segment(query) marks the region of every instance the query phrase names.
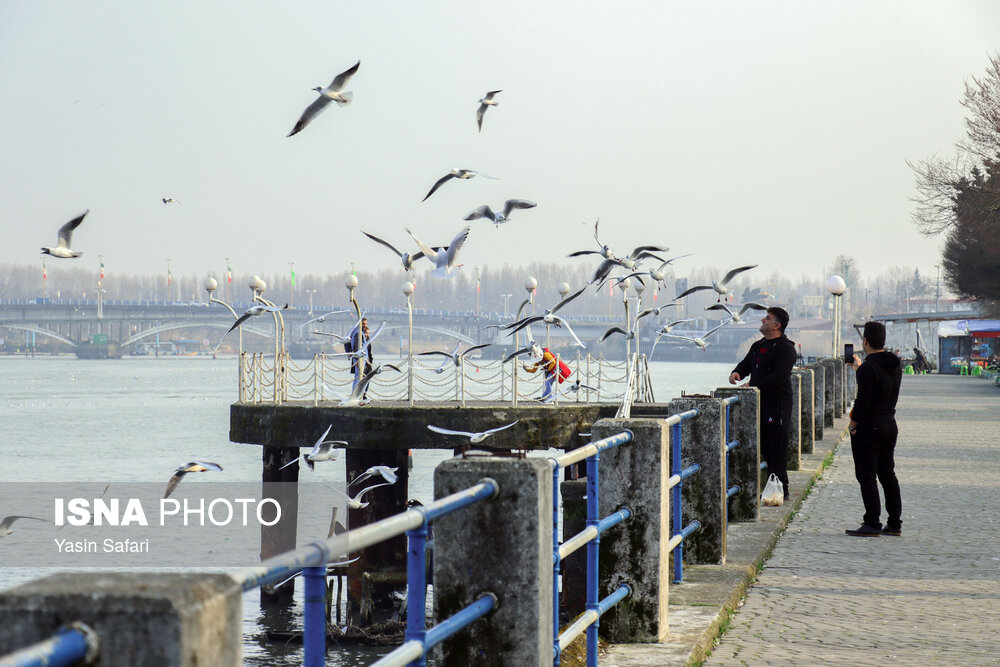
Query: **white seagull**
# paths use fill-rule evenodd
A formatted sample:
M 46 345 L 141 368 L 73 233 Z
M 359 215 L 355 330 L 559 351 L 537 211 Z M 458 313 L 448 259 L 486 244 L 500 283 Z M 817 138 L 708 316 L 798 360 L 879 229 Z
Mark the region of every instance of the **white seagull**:
M 710 342 L 706 339 L 725 325 L 725 323 L 717 326 L 702 335 L 695 337 L 682 336 L 673 334 L 665 334 L 669 337 L 687 340 L 692 342 L 704 351 Z
M 383 329 L 386 323 L 384 320 L 375 331 L 357 349 L 350 352 L 344 352 L 334 353 L 330 356 L 345 356 L 352 357 L 357 362 L 364 362 L 367 358 L 367 349 Z M 347 340 L 351 340 L 352 346 L 358 341 L 354 340 L 360 335 L 360 320 L 346 338 L 337 334 L 321 334 L 335 337 L 342 341 Z M 322 332 L 312 332 L 316 334 Z
M 418 252 L 413 254 L 402 252 L 389 242 L 361 230 L 363 234 L 372 240 L 390 249 L 400 257 L 404 270 L 409 272 L 413 267 L 413 263 L 418 259 L 425 256 L 423 252 Z
M 625 257 L 620 259 L 623 266 L 630 270 L 634 270 L 638 267 L 642 260 L 648 257 L 656 259 L 661 262 L 665 261 L 653 252 L 668 252 L 669 248 L 653 245 L 648 245 L 637 247 Z
M 361 498 L 365 493 L 381 486 L 392 485 L 392 482 L 385 482 L 364 488 L 353 497 L 350 496 L 343 491 L 334 487 L 334 490 L 347 498 L 347 506 L 352 509 L 362 509 L 368 506 L 371 503 L 365 502 L 361 502 Z
M 434 432 L 447 435 L 456 435 L 468 437 L 471 444 L 478 444 L 490 436 L 498 432 L 511 427 L 520 421 L 516 420 L 506 425 L 481 432 L 470 432 L 446 429 L 433 425 L 427 425 L 428 429 Z
M 585 346 L 572 329 L 566 320 L 555 314 L 562 307 L 582 294 L 586 288 L 586 285 L 575 293 L 564 298 L 551 308 L 546 310 L 542 315 L 538 315 L 526 317 L 505 326 L 503 328 L 509 330 L 507 335 L 512 335 L 524 328 L 535 322 L 543 321 L 547 328 L 552 325 L 565 328 L 575 340 L 579 347 L 585 348 Z
M 401 369 L 394 365 L 386 363 L 374 366 L 372 370 L 363 376 L 357 383 L 348 397 L 340 401 L 339 405 L 343 407 L 350 407 L 363 405 L 371 400 L 363 397 L 367 391 L 368 386 L 375 376 L 386 369 L 391 369 L 401 373 Z
M 491 345 L 491 343 L 481 344 L 471 346 L 460 353 L 458 351 L 461 343 L 457 343 L 455 348 L 451 353 L 437 350 L 418 353 L 417 356 L 428 356 L 433 355 L 446 357 L 444 362 L 434 372 L 438 374 L 443 373 L 445 369 L 450 363 L 457 368 L 461 365 L 463 359 L 472 351 L 482 349 Z
M 675 297 L 675 301 L 697 291 L 712 289 L 718 294 L 717 302 L 721 302 L 721 297 L 728 293 L 728 283 L 738 274 L 756 267 L 758 265 L 749 265 L 741 267 L 735 268 L 731 270 L 720 280 L 713 281 L 711 285 L 698 285 L 691 287 Z
M 447 247 L 436 250 L 420 241 L 410 230 L 406 229 L 423 253 L 437 267 L 430 273 L 437 278 L 449 278 L 454 276 L 457 271 L 461 269 L 462 265 L 456 265 L 457 255 L 467 239 L 471 228 L 467 225 L 458 233 Z
M 657 317 L 659 316 L 661 311 L 667 308 L 681 305 L 677 303 L 669 303 L 662 306 L 640 310 L 636 317 L 636 321 L 650 315 Z
M 163 203 L 165 204 L 169 204 L 174 203 L 172 204 L 183 205 L 179 201 L 171 197 L 163 197 L 165 198 L 161 198 Z
M 595 221 L 594 232 L 594 237 L 600 247 L 600 250 L 586 250 L 573 252 L 567 256 L 570 257 L 580 256 L 588 254 L 598 254 L 607 259 L 616 259 L 610 247 L 606 244 L 601 243 L 598 237 L 598 232 L 599 218 Z
M 668 265 L 677 260 L 691 255 L 694 253 L 687 253 L 689 254 L 682 255 L 665 260 L 662 263 L 657 269 L 650 269 L 649 272 L 650 277 L 659 284 L 660 289 L 666 289 L 666 281 L 667 275 L 665 270 Z
M 498 102 L 493 100 L 494 96 L 503 90 L 493 90 L 495 91 L 490 91 L 482 98 L 478 102 L 480 105 L 477 111 L 477 123 L 480 133 L 482 126 L 483 118 L 486 111 L 489 106 L 498 106 Z
M 288 136 L 293 136 L 305 128 L 318 114 L 322 112 L 332 100 L 340 106 L 348 105 L 354 97 L 352 91 L 342 91 L 352 76 L 357 72 L 360 64 L 360 59 L 355 65 L 336 76 L 328 87 L 324 88 L 318 86 L 312 89 L 319 93 L 319 97 L 307 107 Z
M 377 465 L 369 468 L 358 476 L 348 484 L 348 488 L 356 483 L 360 483 L 376 476 L 380 476 L 388 483 L 393 484 L 397 482 L 397 475 L 398 467 L 390 467 L 382 465 Z
M 216 346 L 216 350 L 221 344 L 222 340 L 230 333 L 251 317 L 258 316 L 266 312 L 277 312 L 289 308 L 288 303 L 281 307 L 263 304 L 255 304 L 247 309 L 234 323 L 231 327 L 220 339 Z
M 30 519 L 34 520 L 45 521 L 45 519 L 35 517 L 19 515 L 8 515 L 0 523 L 0 538 L 7 536 L 14 532 L 11 528 L 14 522 L 20 519 Z
M 478 171 L 469 169 L 460 169 L 456 168 L 451 170 L 448 174 L 439 179 L 421 201 L 426 201 L 439 187 L 452 178 L 456 178 L 464 180 L 470 179 L 477 175 L 496 180 L 498 180 L 498 177 L 494 177 Z
M 516 357 L 524 354 L 528 354 L 539 359 L 543 358 L 543 349 L 533 340 L 531 340 L 525 347 L 515 351 L 506 357 L 503 361 L 504 364 Z M 527 337 L 531 338 L 530 333 Z
M 657 334 L 648 359 L 652 360 L 653 356 L 655 352 L 655 348 L 660 338 L 665 335 L 668 335 L 677 325 L 688 322 L 695 321 L 692 317 L 688 319 L 676 320 L 663 325 L 661 329 L 657 333 Z
M 174 475 L 169 480 L 163 498 L 166 499 L 176 488 L 186 474 L 194 472 L 220 471 L 224 470 L 219 464 L 207 461 L 192 461 L 176 468 Z
M 312 319 L 308 320 L 299 326 L 300 331 L 308 325 L 314 322 L 325 322 L 327 318 L 335 315 L 353 312 L 348 309 L 336 309 L 334 310 L 323 314 Z M 317 331 L 312 333 L 318 333 Z
M 72 233 L 78 227 L 89 212 L 87 208 L 82 214 L 66 223 L 59 229 L 57 246 L 53 247 L 41 247 L 41 254 L 45 254 L 59 258 L 76 258 L 82 256 L 83 253 L 74 251 L 70 248 Z
M 336 451 L 335 446 L 340 445 L 345 446 L 349 443 L 345 441 L 331 440 L 324 440 L 332 428 L 332 423 L 315 443 L 311 451 L 307 454 L 303 454 L 289 462 L 279 468 L 279 470 L 286 468 L 301 459 L 308 466 L 310 470 L 314 470 L 315 462 L 327 461 L 336 459 Z
M 723 310 L 731 317 L 728 323 L 737 324 L 745 323 L 741 316 L 748 310 L 766 310 L 768 307 L 755 302 L 749 302 L 742 305 L 738 310 L 734 310 L 725 303 L 719 302 L 706 308 L 705 310 Z
M 544 403 L 549 403 L 554 401 L 557 396 L 561 396 L 564 394 L 571 394 L 579 392 L 581 390 L 590 390 L 598 393 L 598 399 L 600 393 L 597 388 L 587 385 L 581 383 L 580 379 L 577 379 L 574 383 L 564 389 L 556 382 L 556 388 L 550 396 L 542 401 Z
M 502 212 L 495 212 L 487 205 L 480 206 L 472 211 L 464 217 L 464 220 L 470 221 L 482 218 L 488 219 L 498 226 L 509 221 L 509 217 L 514 209 L 527 209 L 534 208 L 537 204 L 531 201 L 522 199 L 509 199 L 505 201 Z

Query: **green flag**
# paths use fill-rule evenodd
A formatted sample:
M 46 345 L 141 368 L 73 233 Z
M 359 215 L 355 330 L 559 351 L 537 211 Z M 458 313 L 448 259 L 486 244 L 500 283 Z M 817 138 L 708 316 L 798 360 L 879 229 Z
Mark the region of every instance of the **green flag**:
M 291 270 L 291 286 L 294 287 L 295 285 L 295 274 L 294 270 Z

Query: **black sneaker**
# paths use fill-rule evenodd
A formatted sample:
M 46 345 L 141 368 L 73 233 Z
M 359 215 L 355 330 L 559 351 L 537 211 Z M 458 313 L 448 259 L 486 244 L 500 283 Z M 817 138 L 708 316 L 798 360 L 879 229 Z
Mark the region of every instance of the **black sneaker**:
M 879 529 L 876 529 L 866 524 L 862 524 L 858 529 L 849 529 L 844 532 L 849 536 L 862 537 L 880 537 L 882 533 Z
M 901 527 L 897 528 L 890 528 L 888 526 L 882 529 L 882 535 L 899 537 L 901 534 Z

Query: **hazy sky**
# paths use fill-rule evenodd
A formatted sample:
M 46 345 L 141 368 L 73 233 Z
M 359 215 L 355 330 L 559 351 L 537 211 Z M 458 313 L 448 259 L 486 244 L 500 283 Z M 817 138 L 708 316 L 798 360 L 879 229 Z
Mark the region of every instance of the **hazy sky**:
M 893 264 L 916 265 L 932 276 L 941 241 L 920 236 L 911 222 L 913 177 L 905 161 L 950 154 L 963 129 L 962 82 L 981 73 L 999 45 L 1000 2 L 976 2 L 468 2 L 40 2 L 0 3 L 0 165 L 2 189 L 0 261 L 37 262 L 40 245 L 54 245 L 57 228 L 87 207 L 92 212 L 73 238 L 80 264 L 131 273 L 164 272 L 169 257 L 175 274 L 223 272 L 230 256 L 234 271 L 286 276 L 291 261 L 297 273 L 339 273 L 353 262 L 374 270 L 399 264 L 390 252 L 361 236 L 360 227 L 409 249 L 406 225 L 427 243 L 446 244 L 463 225 L 463 215 L 484 202 L 498 208 L 510 196 L 538 202 L 500 228 L 477 220 L 462 255 L 466 267 L 553 259 L 593 245 L 592 222 L 600 216 L 603 240 L 622 253 L 641 243 L 665 244 L 696 266 L 760 263 L 760 273 L 818 277 L 838 253 L 852 254 L 867 277 Z M 285 138 L 320 86 L 360 59 L 351 106 L 331 106 L 300 134 Z M 429 187 L 452 167 L 473 168 L 501 178 L 450 182 L 421 204 Z M 479 133 L 474 119 L 479 97 L 503 88 Z M 162 205 L 164 196 L 176 197 L 183 206 Z

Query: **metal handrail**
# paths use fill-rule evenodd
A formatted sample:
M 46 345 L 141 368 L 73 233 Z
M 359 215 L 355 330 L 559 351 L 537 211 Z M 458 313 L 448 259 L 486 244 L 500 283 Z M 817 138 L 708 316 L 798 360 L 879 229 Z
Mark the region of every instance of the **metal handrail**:
M 47 639 L 17 650 L 5 656 L 0 656 L 0 667 L 61 667 L 76 664 L 82 661 L 86 664 L 90 664 L 98 657 L 100 644 L 98 635 L 91 627 L 81 622 L 77 621 L 65 625 L 57 631 L 55 635 Z
M 696 418 L 701 414 L 697 408 L 673 415 L 666 420 L 671 430 L 672 482 L 676 477 L 676 481 L 671 488 L 671 537 L 667 550 L 673 550 L 674 568 L 674 583 L 683 583 L 683 540 L 701 526 L 700 522 L 696 520 L 692 521 L 688 526 L 681 528 L 682 518 L 682 484 L 684 479 L 701 470 L 697 463 L 684 469 L 681 468 L 681 450 L 682 434 L 681 427 L 682 423 Z

